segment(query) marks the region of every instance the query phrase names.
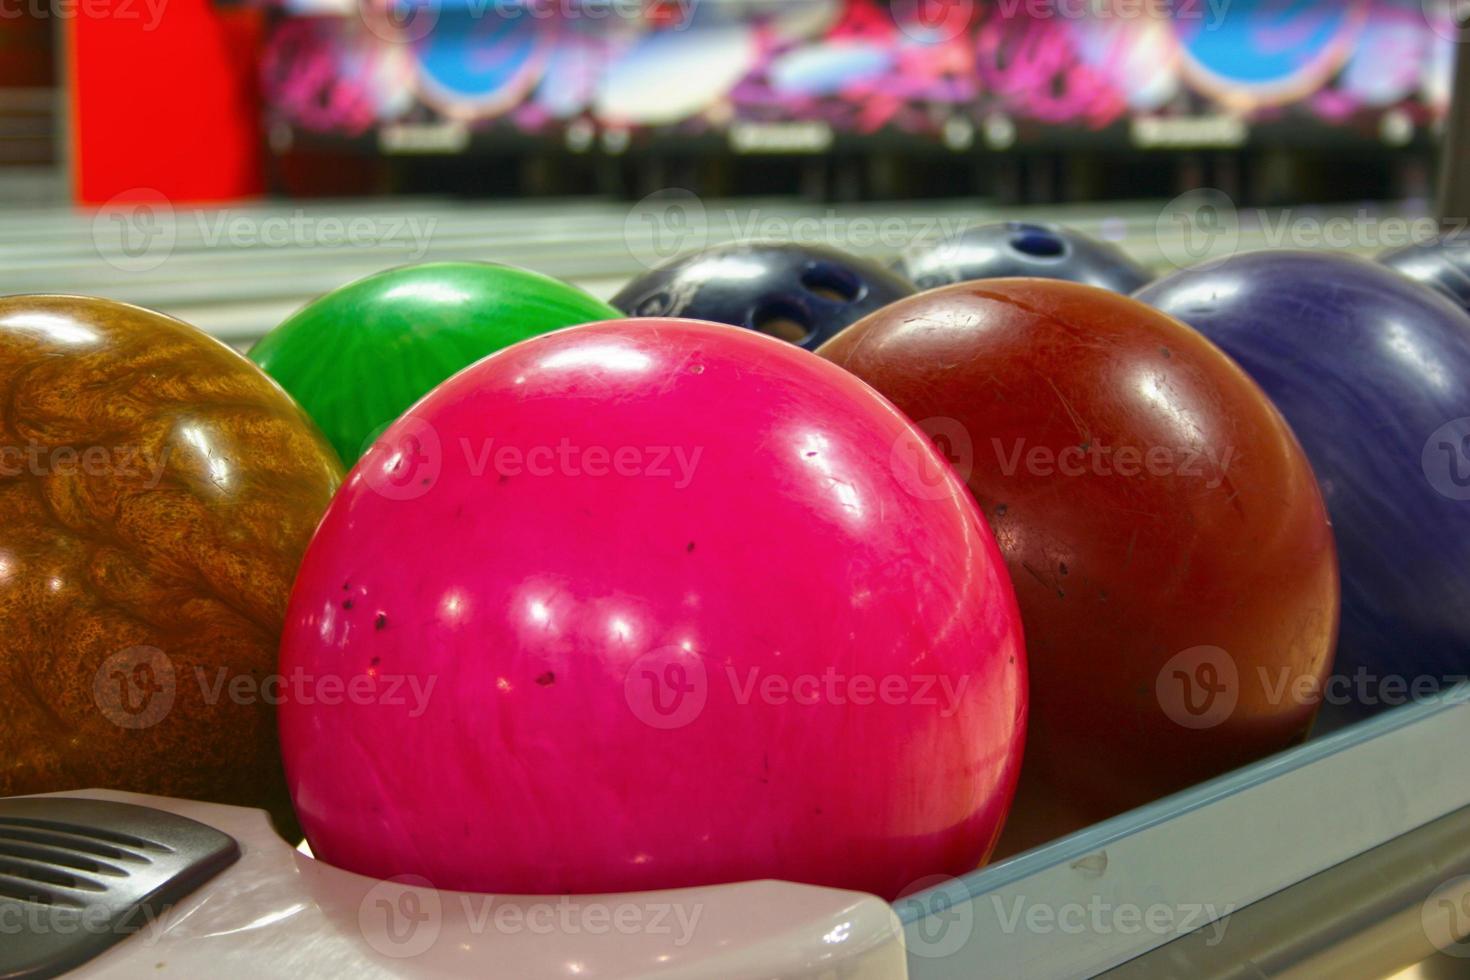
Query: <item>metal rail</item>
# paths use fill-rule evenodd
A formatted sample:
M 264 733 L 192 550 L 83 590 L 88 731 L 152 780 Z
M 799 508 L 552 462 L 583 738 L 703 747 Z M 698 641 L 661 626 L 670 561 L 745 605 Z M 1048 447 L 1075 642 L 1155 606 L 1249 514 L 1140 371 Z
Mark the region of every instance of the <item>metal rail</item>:
M 1312 980 L 1324 976 L 1342 980 L 1382 980 L 1417 964 L 1438 965 L 1440 976 L 1470 975 L 1470 942 L 1462 936 L 1470 921 L 1459 909 L 1470 879 L 1470 808 L 1462 809 L 1232 915 L 1225 930 L 1197 932 L 1102 975 L 1103 980 L 1149 980 L 1160 977 L 1190 977 L 1199 980 L 1232 980 L 1244 976 L 1267 976 L 1277 980 Z
M 1200 938 L 1175 946 L 1182 956 L 1200 944 L 1220 946 L 1232 938 L 1240 912 L 1470 806 L 1465 745 L 1470 743 L 1470 688 L 1460 688 L 1431 703 L 1409 705 L 999 864 L 895 903 L 905 924 L 911 980 L 1036 976 L 1056 980 L 1096 976 L 1196 933 Z M 1416 844 L 1404 842 L 1392 854 L 1439 855 L 1385 877 L 1387 864 L 1343 871 L 1329 904 L 1309 907 L 1283 931 L 1257 915 L 1223 955 L 1237 968 L 1220 976 L 1255 978 L 1276 974 L 1253 963 L 1334 963 L 1338 937 L 1352 950 L 1358 934 L 1392 944 L 1390 960 L 1434 950 L 1428 923 L 1416 945 L 1409 930 L 1392 925 L 1386 938 L 1373 931 L 1385 915 L 1402 917 L 1409 896 L 1422 903 L 1459 873 L 1466 826 L 1463 817 Z M 1356 896 L 1343 882 L 1366 882 L 1377 872 L 1380 877 Z M 1193 971 L 1164 969 L 1139 976 L 1194 976 Z M 1338 976 L 1333 970 L 1301 976 Z

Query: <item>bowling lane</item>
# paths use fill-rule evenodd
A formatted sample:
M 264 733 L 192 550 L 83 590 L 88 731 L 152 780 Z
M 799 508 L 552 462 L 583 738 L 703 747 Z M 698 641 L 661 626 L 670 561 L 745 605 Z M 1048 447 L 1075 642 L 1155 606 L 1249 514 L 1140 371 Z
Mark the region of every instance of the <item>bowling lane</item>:
M 429 198 L 305 203 L 267 202 L 221 209 L 174 207 L 165 202 L 109 214 L 14 202 L 19 195 L 0 195 L 0 220 L 6 232 L 0 244 L 0 293 L 56 292 L 104 295 L 176 315 L 235 345 L 247 346 L 308 300 L 347 282 L 389 267 L 420 261 L 470 259 L 509 262 L 572 281 L 601 298 L 610 298 L 624 282 L 661 256 L 739 238 L 781 237 L 832 243 L 853 252 L 888 259 L 908 242 L 945 237 L 970 224 L 999 220 L 1054 220 L 1116 242 L 1145 264 L 1162 269 L 1181 256 L 1199 259 L 1227 250 L 1264 248 L 1276 243 L 1283 211 L 1241 213 L 1239 223 L 1191 242 L 1163 200 L 1064 207 L 998 207 L 984 199 L 827 205 L 789 198 L 710 200 L 672 207 L 611 200 L 468 202 Z M 1351 204 L 1293 211 L 1319 225 L 1333 219 L 1422 217 L 1426 208 L 1419 204 Z

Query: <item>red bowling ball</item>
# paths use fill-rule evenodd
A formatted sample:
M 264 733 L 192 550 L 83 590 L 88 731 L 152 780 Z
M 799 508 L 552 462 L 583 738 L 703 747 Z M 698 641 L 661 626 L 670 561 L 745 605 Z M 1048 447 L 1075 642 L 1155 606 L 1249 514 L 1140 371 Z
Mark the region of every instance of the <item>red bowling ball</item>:
M 637 320 L 572 328 L 517 344 L 455 375 L 389 428 L 351 474 L 311 543 L 293 593 L 283 644 L 282 742 L 291 792 L 315 854 L 335 865 L 377 877 L 414 873 L 443 888 L 515 893 L 612 892 L 773 878 L 865 890 L 891 899 L 921 877 L 970 871 L 992 850 L 1015 786 L 1026 715 L 1025 661 L 1016 603 L 998 549 L 974 502 L 919 430 L 860 381 L 810 353 L 750 331 L 689 320 Z
M 1319 488 L 1296 440 L 1267 398 L 1237 366 L 1196 332 L 1136 301 L 1093 287 L 1054 281 L 1012 279 L 963 284 L 927 292 L 871 314 L 818 352 L 874 386 L 934 437 L 966 480 L 994 529 L 1017 591 L 1030 653 L 1032 716 L 1020 791 L 1000 854 L 1014 853 L 1288 747 L 1305 737 L 1332 663 L 1339 609 L 1336 551 Z

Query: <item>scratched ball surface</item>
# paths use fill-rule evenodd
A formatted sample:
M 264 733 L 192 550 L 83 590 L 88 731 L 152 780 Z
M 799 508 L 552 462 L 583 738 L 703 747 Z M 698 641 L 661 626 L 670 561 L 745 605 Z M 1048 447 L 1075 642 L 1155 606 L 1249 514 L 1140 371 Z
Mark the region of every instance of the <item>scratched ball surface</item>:
M 1013 591 L 979 510 L 921 433 L 856 378 L 793 346 L 730 326 L 662 319 L 578 326 L 510 347 L 453 377 L 387 430 L 344 484 L 309 549 L 292 598 L 283 645 L 283 672 L 333 686 L 334 697 L 288 698 L 281 711 L 288 782 L 316 855 L 368 875 L 420 874 L 439 887 L 518 893 L 634 891 L 767 877 L 862 889 L 892 897 L 923 876 L 972 870 L 992 848 L 1015 785 L 1025 718 L 1025 660 Z
M 1261 391 L 1221 352 L 1188 327 L 1127 297 L 1068 282 L 1016 279 L 961 284 L 921 294 L 862 320 L 819 351 L 890 398 L 944 447 L 993 526 L 1018 594 L 1030 653 L 1032 716 L 1021 788 L 1001 852 L 1009 853 L 1092 823 L 1286 747 L 1306 735 L 1314 704 L 1282 692 L 1281 683 L 1322 684 L 1330 669 L 1338 617 L 1338 585 L 1332 533 L 1314 476 L 1291 432 Z
M 267 808 L 284 829 L 294 824 L 281 771 L 275 717 L 264 682 L 274 673 L 286 602 L 300 557 L 342 474 L 334 455 L 302 411 L 248 360 L 187 324 L 143 309 L 98 299 L 16 295 L 0 300 L 0 508 L 6 517 L 0 528 L 0 675 L 7 695 L 0 716 L 0 796 L 101 787 Z

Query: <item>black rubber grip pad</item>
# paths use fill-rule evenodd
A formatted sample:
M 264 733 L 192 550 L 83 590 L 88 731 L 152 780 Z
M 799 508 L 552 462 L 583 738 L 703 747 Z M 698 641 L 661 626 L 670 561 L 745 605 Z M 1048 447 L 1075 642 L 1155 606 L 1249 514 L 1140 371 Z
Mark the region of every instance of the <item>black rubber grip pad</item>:
M 117 943 L 159 921 L 181 900 L 240 858 L 236 840 L 202 823 L 152 808 L 93 799 L 25 797 L 0 800 L 0 979 L 54 977 L 85 963 Z

